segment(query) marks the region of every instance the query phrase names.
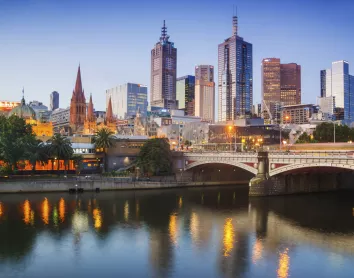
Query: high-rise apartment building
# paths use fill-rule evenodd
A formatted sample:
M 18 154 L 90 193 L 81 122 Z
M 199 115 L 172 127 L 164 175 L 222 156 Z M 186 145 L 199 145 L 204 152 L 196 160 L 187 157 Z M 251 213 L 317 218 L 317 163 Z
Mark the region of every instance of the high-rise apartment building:
M 190 75 L 189 75 L 178 78 L 177 77 L 176 90 L 176 96 L 178 103 L 178 108 L 185 111 L 185 115 L 194 116 L 195 100 L 195 77 Z
M 247 42 L 241 37 L 238 36 L 238 20 L 237 16 L 233 16 L 233 21 L 232 36 L 228 38 L 218 46 L 218 90 L 219 98 L 218 121 L 228 121 L 243 118 L 251 117 L 253 100 L 253 87 L 252 44 Z
M 177 60 L 177 50 L 174 46 L 174 43 L 169 41 L 169 36 L 167 33 L 167 28 L 164 21 L 163 28 L 162 26 L 160 41 L 156 43 L 154 48 L 151 51 L 151 89 L 150 93 L 151 97 L 151 106 L 162 107 L 168 109 L 178 109 L 178 103 L 176 100 L 176 82 Z
M 301 103 L 301 66 L 294 63 L 287 64 L 280 64 L 280 100 L 283 105 L 295 105 Z
M 127 83 L 110 89 L 106 90 L 106 104 L 107 108 L 111 97 L 113 115 L 120 119 L 125 119 L 136 115 L 139 107 L 142 116 L 146 117 L 148 103 L 147 100 L 147 86 L 139 84 L 131 83 Z
M 320 73 L 320 96 L 321 98 L 326 97 L 326 81 L 327 71 L 325 70 L 321 70 Z
M 349 63 L 343 60 L 332 62 L 332 69 L 322 70 L 321 73 L 321 90 L 323 82 L 326 84 L 325 88 L 326 98 L 331 96 L 335 97 L 335 101 L 336 119 L 341 120 L 343 119 L 350 122 L 354 121 L 354 77 L 349 74 Z M 337 112 L 343 110 L 343 115 Z M 324 74 L 325 71 L 325 81 L 323 76 Z
M 214 67 L 210 65 L 200 65 L 195 67 L 195 74 L 196 78 L 195 83 L 195 116 L 201 117 L 203 121 L 214 123 L 215 115 L 215 92 L 214 71 Z
M 262 66 L 261 64 L 262 72 L 262 110 L 265 120 L 269 120 L 271 119 L 278 123 L 280 122 L 281 106 L 294 105 L 301 103 L 301 66 L 294 63 L 286 64 L 281 64 L 279 58 L 267 58 L 262 60 Z
M 59 108 L 59 93 L 55 91 L 53 91 L 50 95 L 50 110 L 52 111 L 58 108 Z

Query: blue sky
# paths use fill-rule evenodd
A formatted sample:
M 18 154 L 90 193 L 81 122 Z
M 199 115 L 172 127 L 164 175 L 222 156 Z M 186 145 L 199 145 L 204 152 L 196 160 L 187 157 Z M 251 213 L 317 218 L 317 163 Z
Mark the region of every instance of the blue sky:
M 150 52 L 160 35 L 160 28 L 165 18 L 168 32 L 178 51 L 177 75 L 194 74 L 194 66 L 198 64 L 210 64 L 217 67 L 217 45 L 231 34 L 233 5 L 238 5 L 239 27 L 239 34 L 253 45 L 254 103 L 259 102 L 261 94 L 261 75 L 260 66 L 262 58 L 271 57 L 279 57 L 283 63 L 296 62 L 302 66 L 302 98 L 304 103 L 314 103 L 319 93 L 319 70 L 330 67 L 332 61 L 345 59 L 354 66 L 354 38 L 353 34 L 354 20 L 354 1 L 348 0 L 300 0 L 296 1 L 284 0 L 245 0 L 241 1 L 219 0 L 188 0 L 171 1 L 149 0 L 115 1 L 101 0 L 97 1 L 83 0 L 0 0 L 0 100 L 20 100 L 22 87 L 25 87 L 26 100 L 39 100 L 48 105 L 50 91 L 57 90 L 60 94 L 60 107 L 68 107 L 74 85 L 78 64 L 81 63 L 83 85 L 87 97 L 92 93 L 96 111 L 105 109 L 105 90 L 126 82 L 134 82 L 150 85 Z M 349 71 L 354 74 L 354 69 Z

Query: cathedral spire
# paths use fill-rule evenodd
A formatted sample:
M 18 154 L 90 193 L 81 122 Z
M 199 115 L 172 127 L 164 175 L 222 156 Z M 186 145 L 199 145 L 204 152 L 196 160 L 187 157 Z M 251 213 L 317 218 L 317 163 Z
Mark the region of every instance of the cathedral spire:
M 113 116 L 112 105 L 111 98 L 110 96 L 109 101 L 106 113 L 106 120 L 109 122 L 113 121 Z
M 90 94 L 90 98 L 88 106 L 87 115 L 87 120 L 89 121 L 93 121 L 94 119 L 94 108 L 92 100 L 92 94 Z
M 80 64 L 78 68 L 76 83 L 75 85 L 75 89 L 74 91 L 77 95 L 82 93 L 83 92 L 82 87 L 81 75 Z

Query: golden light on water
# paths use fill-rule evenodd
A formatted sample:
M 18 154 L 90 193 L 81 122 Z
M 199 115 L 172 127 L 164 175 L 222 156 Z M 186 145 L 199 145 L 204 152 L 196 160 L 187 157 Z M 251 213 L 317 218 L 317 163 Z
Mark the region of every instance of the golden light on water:
M 23 220 L 25 223 L 26 224 L 30 224 L 31 220 L 31 209 L 30 202 L 27 200 L 25 200 L 22 206 L 23 210 L 23 214 L 24 216 Z
M 258 239 L 257 239 L 253 247 L 252 257 L 252 261 L 255 265 L 256 264 L 258 260 L 262 257 L 263 245 L 262 241 Z
M 65 221 L 65 214 L 66 208 L 65 201 L 62 197 L 59 202 L 59 218 L 62 223 Z
M 176 214 L 172 214 L 170 215 L 169 228 L 169 233 L 170 239 L 173 244 L 177 245 L 178 231 L 177 220 L 177 216 Z
M 42 219 L 44 223 L 44 224 L 48 225 L 49 223 L 49 219 L 50 207 L 49 202 L 47 198 L 45 198 L 42 203 L 41 208 L 42 206 Z
M 124 217 L 125 221 L 128 221 L 129 219 L 129 204 L 127 200 L 124 205 Z
M 3 211 L 3 205 L 0 201 L 0 218 L 1 218 L 4 212 Z
M 192 239 L 193 242 L 197 242 L 199 239 L 200 223 L 198 215 L 194 212 L 191 215 L 190 227 L 190 231 Z
M 179 197 L 178 205 L 179 209 L 181 209 L 183 205 L 183 201 L 182 197 Z
M 279 266 L 277 272 L 278 278 L 285 278 L 289 276 L 289 268 L 290 258 L 288 254 L 288 247 L 284 252 L 280 253 L 279 262 Z
M 93 211 L 93 214 L 94 226 L 96 229 L 100 229 L 102 225 L 102 219 L 101 210 L 97 208 L 96 207 Z
M 224 254 L 225 257 L 228 257 L 234 246 L 235 238 L 235 230 L 231 218 L 227 218 L 224 225 L 223 236 Z

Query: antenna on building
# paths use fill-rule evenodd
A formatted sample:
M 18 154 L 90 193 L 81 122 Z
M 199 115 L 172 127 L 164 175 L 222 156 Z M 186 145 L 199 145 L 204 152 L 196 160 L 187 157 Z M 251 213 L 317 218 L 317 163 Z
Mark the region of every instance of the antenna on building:
M 233 35 L 237 36 L 238 34 L 238 22 L 237 9 L 237 5 L 236 8 L 236 16 L 235 14 L 235 10 L 232 12 L 234 13 L 233 18 Z
M 161 34 L 160 41 L 163 42 L 167 42 L 169 38 L 168 34 L 167 33 L 167 28 L 165 23 L 165 19 L 163 22 L 163 27 L 161 29 Z

